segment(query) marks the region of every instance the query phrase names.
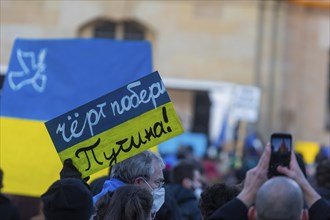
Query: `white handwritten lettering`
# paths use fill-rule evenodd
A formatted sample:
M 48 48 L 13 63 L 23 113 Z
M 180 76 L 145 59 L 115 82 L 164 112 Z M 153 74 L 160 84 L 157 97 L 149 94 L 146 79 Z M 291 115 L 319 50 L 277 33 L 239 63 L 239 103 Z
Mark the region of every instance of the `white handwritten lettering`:
M 103 103 L 97 105 L 98 109 L 98 111 L 94 109 L 92 109 L 87 112 L 86 113 L 85 117 L 84 122 L 81 127 L 80 131 L 77 130 L 79 125 L 78 120 L 75 120 L 71 123 L 70 128 L 70 134 L 67 138 L 66 133 L 66 123 L 60 124 L 59 123 L 56 131 L 56 134 L 61 133 L 64 141 L 67 142 L 71 141 L 72 138 L 80 138 L 83 133 L 87 123 L 92 137 L 94 134 L 93 130 L 93 126 L 97 125 L 99 122 L 101 117 L 105 118 L 106 116 L 103 111 L 103 107 L 107 105 L 104 101 Z M 76 113 L 74 114 L 75 118 L 79 118 L 79 115 L 80 114 Z M 68 116 L 68 121 L 71 121 L 71 116 Z
M 144 89 L 140 91 L 140 94 L 138 94 L 132 89 L 141 85 L 141 81 L 137 81 L 127 85 L 127 89 L 130 91 L 131 95 L 127 95 L 121 98 L 120 103 L 119 105 L 118 101 L 111 102 L 111 106 L 113 114 L 115 117 L 117 113 L 118 114 L 120 115 L 128 111 L 132 109 L 130 108 L 138 108 L 141 103 L 148 104 L 151 100 L 155 109 L 157 106 L 156 100 L 160 95 L 165 93 L 166 91 L 165 87 L 162 82 L 156 82 L 149 86 L 149 90 Z

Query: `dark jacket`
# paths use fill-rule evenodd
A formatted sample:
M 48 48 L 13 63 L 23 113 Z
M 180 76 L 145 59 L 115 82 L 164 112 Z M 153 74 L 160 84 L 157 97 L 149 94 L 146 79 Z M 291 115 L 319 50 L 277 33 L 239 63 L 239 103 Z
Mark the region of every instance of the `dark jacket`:
M 246 206 L 245 206 L 243 202 L 236 198 L 235 198 L 220 208 L 215 211 L 207 220 L 244 220 L 249 218 L 247 218 L 248 210 Z M 314 203 L 310 208 L 308 211 L 309 211 L 309 219 L 312 220 L 330 220 L 330 204 L 328 203 L 323 199 L 320 199 Z
M 309 209 L 309 220 L 330 220 L 330 203 L 329 203 L 324 199 L 318 199 Z
M 176 201 L 171 191 L 168 187 L 169 186 L 165 185 L 165 199 L 164 203 L 159 210 L 156 215 L 155 220 L 182 220 L 181 214 L 180 213 L 180 209 L 176 202 Z
M 0 219 L 3 220 L 18 220 L 20 219 L 19 214 L 19 212 L 16 206 L 13 204 L 11 202 L 7 197 L 2 194 L 0 194 Z
M 182 219 L 183 220 L 201 220 L 202 216 L 198 206 L 199 203 L 193 191 L 185 188 L 178 184 L 170 184 L 168 188 L 174 197 L 174 198 L 176 202 L 179 207 Z
M 248 214 L 248 209 L 242 201 L 236 198 L 235 198 L 230 201 L 222 206 L 222 207 L 217 209 L 207 220 L 246 220 L 248 219 L 247 212 Z
M 317 187 L 316 190 L 322 198 L 324 198 L 329 204 L 330 202 L 330 189 L 325 187 Z
M 94 196 L 98 194 L 102 191 L 103 186 L 106 180 L 108 180 L 111 178 L 108 176 L 103 176 L 101 177 L 100 177 L 92 181 L 89 185 L 90 185 L 91 191 L 93 195 Z

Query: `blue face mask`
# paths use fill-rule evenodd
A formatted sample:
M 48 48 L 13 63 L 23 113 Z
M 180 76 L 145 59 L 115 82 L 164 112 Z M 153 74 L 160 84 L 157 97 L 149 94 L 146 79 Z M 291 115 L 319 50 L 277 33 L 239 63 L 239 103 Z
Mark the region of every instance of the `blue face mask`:
M 199 200 L 201 197 L 201 193 L 203 192 L 202 188 L 199 187 L 194 189 L 194 193 L 197 199 Z
M 153 203 L 151 211 L 152 215 L 155 215 L 158 210 L 159 212 L 159 210 L 163 204 L 165 199 L 165 188 L 163 187 L 161 187 L 154 189 L 150 186 L 146 180 L 144 180 L 147 185 L 149 186 L 152 191 Z

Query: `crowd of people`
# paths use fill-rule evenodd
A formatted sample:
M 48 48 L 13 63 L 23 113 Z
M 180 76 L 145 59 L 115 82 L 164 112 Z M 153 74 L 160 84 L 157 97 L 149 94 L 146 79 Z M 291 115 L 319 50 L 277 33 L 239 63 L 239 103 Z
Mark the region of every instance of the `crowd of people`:
M 278 166 L 277 171 L 282 175 L 269 178 L 268 174 L 270 157 L 270 146 L 266 145 L 258 162 L 253 168 L 248 169 L 243 178 L 238 182 L 222 181 L 209 183 L 205 177 L 205 168 L 199 159 L 185 155 L 179 155 L 176 163 L 169 166 L 165 164 L 162 156 L 147 150 L 116 164 L 110 168 L 109 175 L 95 180 L 89 184 L 87 182 L 88 178 L 82 179 L 79 171 L 72 163 L 71 159 L 65 160 L 60 175 L 60 179 L 53 183 L 41 197 L 41 213 L 39 219 L 54 220 L 78 219 L 85 220 L 190 220 L 268 220 L 272 219 L 281 220 L 296 220 L 300 219 L 321 220 L 330 220 L 330 161 L 328 157 L 318 161 L 314 185 L 308 180 L 301 158 L 292 152 L 289 167 Z M 0 194 L 0 219 L 20 219 L 18 211 L 4 195 Z M 0 186 L 2 186 L 2 171 L 0 173 Z

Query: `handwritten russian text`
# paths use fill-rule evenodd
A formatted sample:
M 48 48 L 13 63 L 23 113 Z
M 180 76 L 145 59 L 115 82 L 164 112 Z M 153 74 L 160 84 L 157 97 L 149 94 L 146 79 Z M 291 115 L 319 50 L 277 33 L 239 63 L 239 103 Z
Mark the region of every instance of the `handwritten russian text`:
M 98 109 L 98 111 L 94 109 L 89 110 L 85 115 L 85 119 L 79 130 L 79 124 L 77 119 L 79 118 L 79 113 L 75 113 L 74 115 L 76 119 L 68 126 L 70 130 L 70 135 L 66 136 L 67 131 L 66 130 L 66 123 L 60 124 L 58 124 L 56 132 L 56 134 L 61 133 L 62 137 L 65 142 L 70 142 L 73 137 L 76 138 L 80 137 L 83 133 L 87 123 L 91 136 L 93 136 L 94 135 L 93 130 L 93 126 L 97 125 L 102 117 L 105 118 L 106 116 L 103 111 L 104 106 L 106 106 L 105 102 L 102 103 L 97 105 Z M 72 117 L 69 115 L 67 118 L 69 122 L 71 121 Z
M 109 146 L 102 142 L 102 146 L 106 145 L 104 146 L 108 149 L 104 149 L 103 153 L 103 157 L 98 154 L 98 159 L 94 152 L 95 148 L 101 145 L 100 138 L 91 146 L 79 148 L 75 153 L 75 156 L 80 159 L 84 159 L 79 156 L 80 152 L 84 152 L 85 158 L 87 161 L 87 167 L 84 171 L 91 169 L 91 161 L 90 157 L 92 156 L 94 160 L 97 164 L 102 165 L 104 160 L 109 162 L 109 166 L 111 166 L 118 162 L 117 159 L 118 155 L 122 153 L 128 153 L 134 148 L 138 149 L 142 146 L 147 144 L 154 139 L 160 138 L 165 134 L 172 132 L 172 128 L 166 125 L 169 121 L 167 114 L 166 107 L 162 107 L 162 118 L 163 120 L 155 122 L 153 125 L 134 135 L 134 134 L 129 137 L 123 138 L 115 142 L 116 146 L 117 147 Z
M 129 90 L 131 94 L 131 96 L 127 95 L 121 98 L 120 105 L 118 101 L 111 102 L 111 106 L 113 115 L 114 115 L 115 117 L 116 113 L 120 115 L 127 111 L 131 110 L 131 108 L 138 108 L 141 103 L 145 104 L 150 102 L 151 100 L 155 109 L 157 106 L 156 100 L 160 95 L 165 93 L 166 91 L 165 87 L 162 82 L 158 82 L 154 83 L 149 86 L 148 90 L 145 89 L 141 90 L 139 94 L 135 93 L 137 92 L 132 89 L 141 85 L 141 81 L 137 81 L 127 85 L 128 92 Z

